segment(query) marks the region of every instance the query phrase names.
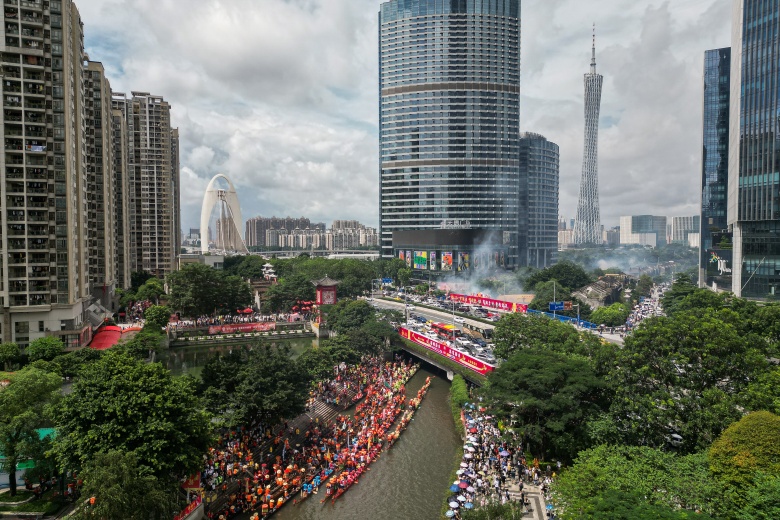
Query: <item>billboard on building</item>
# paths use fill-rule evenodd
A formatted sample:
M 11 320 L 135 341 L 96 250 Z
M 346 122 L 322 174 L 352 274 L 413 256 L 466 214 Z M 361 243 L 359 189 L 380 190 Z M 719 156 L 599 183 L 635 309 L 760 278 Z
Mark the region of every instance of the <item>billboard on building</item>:
M 431 251 L 429 255 L 430 266 L 430 270 L 434 271 L 438 270 L 437 261 L 437 255 L 436 251 Z
M 400 251 L 399 252 L 399 258 L 401 261 L 405 261 L 405 255 L 403 250 L 402 250 Z
M 414 251 L 414 268 L 420 270 L 427 270 L 428 266 L 427 251 Z
M 411 268 L 412 266 L 412 252 L 408 250 L 406 252 L 406 261 L 407 267 Z
M 460 252 L 458 254 L 458 258 L 457 271 L 465 271 L 469 270 L 469 262 L 470 258 L 468 253 Z
M 441 271 L 453 271 L 453 257 L 452 252 L 442 252 L 441 265 Z

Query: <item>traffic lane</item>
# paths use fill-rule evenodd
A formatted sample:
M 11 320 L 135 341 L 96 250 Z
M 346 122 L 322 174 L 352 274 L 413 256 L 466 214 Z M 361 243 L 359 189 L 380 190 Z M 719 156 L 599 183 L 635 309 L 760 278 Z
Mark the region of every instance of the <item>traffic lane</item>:
M 445 323 L 452 324 L 453 321 L 452 312 L 443 310 L 441 311 L 415 305 L 415 309 L 409 309 L 409 312 L 429 318 L 438 321 Z M 388 308 L 394 310 L 398 310 L 403 312 L 405 306 L 404 302 L 397 302 L 377 299 L 373 302 L 384 308 Z M 487 329 L 494 329 L 494 325 L 472 320 L 468 318 L 464 318 L 464 322 L 472 326 Z M 462 328 L 462 323 L 454 322 L 458 328 Z

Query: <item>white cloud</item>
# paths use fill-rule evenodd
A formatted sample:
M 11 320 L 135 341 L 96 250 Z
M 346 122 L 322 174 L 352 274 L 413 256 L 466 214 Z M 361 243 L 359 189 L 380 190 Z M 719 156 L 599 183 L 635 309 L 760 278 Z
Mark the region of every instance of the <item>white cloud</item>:
M 76 0 L 84 20 L 87 49 L 92 59 L 104 62 L 115 91 L 143 90 L 163 96 L 172 103 L 174 124 L 179 126 L 182 142 L 182 226 L 198 226 L 202 191 L 215 173 L 225 173 L 237 187 L 244 216 L 301 215 L 328 222 L 337 218 L 353 218 L 375 225 L 378 217 L 377 128 L 377 12 L 381 1 L 343 0 Z M 589 70 L 591 21 L 598 23 L 598 69 L 605 77 L 600 150 L 601 220 L 614 226 L 620 214 L 650 213 L 672 215 L 696 213 L 699 198 L 701 113 L 701 76 L 704 50 L 729 45 L 730 4 L 729 0 L 527 0 L 523 2 L 522 129 L 541 133 L 560 145 L 562 158 L 561 214 L 570 217 L 575 213 L 582 156 L 582 75 Z

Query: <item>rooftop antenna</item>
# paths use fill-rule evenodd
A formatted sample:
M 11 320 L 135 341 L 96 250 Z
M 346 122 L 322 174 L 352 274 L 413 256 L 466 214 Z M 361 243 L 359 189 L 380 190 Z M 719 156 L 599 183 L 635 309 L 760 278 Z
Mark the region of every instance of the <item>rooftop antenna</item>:
M 595 39 L 595 34 L 596 28 L 595 23 L 594 21 L 593 28 L 593 33 L 592 54 L 591 69 L 591 73 L 595 74 L 596 72 L 596 60 Z

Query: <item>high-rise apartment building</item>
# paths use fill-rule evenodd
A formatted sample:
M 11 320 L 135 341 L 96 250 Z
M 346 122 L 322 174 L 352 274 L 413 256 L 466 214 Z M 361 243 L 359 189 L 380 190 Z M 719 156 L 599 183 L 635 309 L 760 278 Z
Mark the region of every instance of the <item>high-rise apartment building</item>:
M 559 147 L 539 134 L 523 133 L 519 142 L 520 190 L 518 233 L 519 237 L 519 265 L 542 269 L 556 263 L 558 250 L 559 170 Z
M 113 108 L 120 111 L 125 116 L 128 136 L 127 158 L 129 242 L 130 271 L 145 271 L 156 276 L 163 276 L 176 268 L 176 257 L 180 248 L 179 185 L 178 130 L 171 127 L 170 104 L 161 97 L 144 92 L 133 92 L 131 97 L 115 92 L 113 96 Z
M 688 236 L 692 233 L 698 234 L 700 229 L 700 215 L 693 215 L 695 216 L 677 217 L 672 217 L 668 235 L 669 243 L 684 244 L 688 244 Z
M 115 208 L 114 231 L 116 247 L 115 264 L 117 287 L 127 289 L 131 287 L 131 276 L 130 247 L 129 238 L 130 234 L 129 201 L 128 150 L 129 145 L 127 119 L 122 109 L 114 108 L 115 104 L 112 99 L 111 121 L 112 135 L 111 141 L 113 164 L 112 172 L 114 176 L 114 187 L 115 191 L 114 198 Z
M 88 61 L 84 73 L 86 137 L 87 184 L 87 212 L 89 281 L 92 295 L 104 308 L 111 309 L 113 296 L 117 280 L 116 209 L 116 179 L 114 173 L 114 154 L 112 120 L 112 101 L 111 88 L 101 63 Z
M 780 134 L 780 97 L 777 92 L 780 81 L 780 47 L 777 42 L 780 32 L 780 2 L 764 0 L 733 0 L 729 148 L 728 223 L 733 233 L 732 291 L 738 296 L 754 298 L 777 297 L 780 293 Z
M 575 243 L 580 244 L 601 244 L 602 238 L 601 234 L 600 211 L 598 180 L 598 135 L 600 108 L 603 80 L 603 76 L 596 72 L 595 31 L 594 27 L 594 37 L 590 72 L 584 75 L 585 95 L 584 112 L 585 122 L 583 164 L 575 229 Z
M 656 247 L 667 243 L 667 217 L 663 216 L 643 215 L 636 216 L 620 216 L 620 244 L 627 245 L 642 245 Z
M 380 176 L 380 235 L 382 256 L 395 256 L 407 247 L 418 248 L 427 254 L 461 254 L 459 266 L 469 269 L 469 258 L 482 244 L 485 236 L 491 235 L 490 257 L 503 259 L 502 265 L 518 265 L 518 224 L 520 88 L 520 0 L 483 1 L 475 0 L 392 0 L 382 3 L 379 14 Z
M 3 123 L 0 127 L 3 137 L 4 150 L 0 157 L 0 197 L 2 201 L 0 235 L 3 253 L 0 257 L 0 335 L 4 341 L 14 341 L 23 346 L 46 334 L 60 336 L 68 346 L 86 344 L 92 337 L 87 308 L 90 299 L 87 238 L 87 200 L 88 186 L 85 137 L 86 133 L 83 72 L 84 68 L 83 30 L 78 10 L 70 0 L 5 0 L 4 4 L 3 45 L 1 50 Z
M 727 213 L 728 205 L 727 201 L 729 158 L 729 143 L 731 76 L 731 47 L 705 51 L 704 59 L 703 104 L 702 190 L 700 229 L 700 240 L 699 287 L 716 287 L 727 291 L 731 291 L 731 272 L 724 272 L 724 263 L 732 264 L 732 244 L 728 227 Z
M 282 231 L 280 230 L 290 231 L 295 229 L 299 229 L 303 230 L 308 229 L 324 232 L 326 227 L 324 223 L 312 223 L 309 219 L 304 217 L 296 218 L 288 217 L 282 218 L 272 217 L 268 218 L 264 217 L 255 217 L 247 220 L 245 226 L 245 238 L 247 247 L 278 247 L 278 240 L 272 244 L 267 242 L 266 238 L 268 230 Z M 279 236 L 278 232 L 272 236 Z

